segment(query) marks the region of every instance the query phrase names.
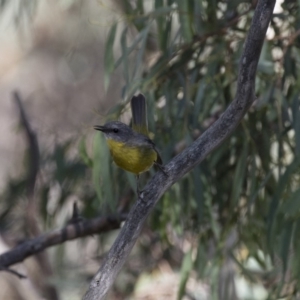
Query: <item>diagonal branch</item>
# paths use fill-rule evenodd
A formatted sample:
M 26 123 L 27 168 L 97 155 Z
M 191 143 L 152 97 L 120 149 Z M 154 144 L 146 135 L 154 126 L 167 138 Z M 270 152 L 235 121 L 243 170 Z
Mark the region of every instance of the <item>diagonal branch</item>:
M 137 239 L 141 231 L 146 219 L 163 193 L 172 185 L 203 160 L 211 152 L 228 138 L 232 134 L 255 99 L 255 78 L 258 61 L 265 36 L 273 11 L 276 0 L 260 0 L 257 5 L 252 22 L 240 61 L 236 95 L 235 98 L 220 118 L 210 127 L 191 145 L 169 162 L 165 167 L 168 177 L 161 172 L 157 172 L 140 195 L 138 200 L 131 209 L 126 222 L 113 245 L 99 270 L 92 280 L 84 299 L 89 300 L 103 299 L 112 285 L 118 273 L 125 262 Z
M 52 231 L 22 243 L 7 252 L 0 255 L 0 270 L 7 270 L 8 267 L 14 264 L 21 262 L 27 258 L 42 251 L 47 248 L 58 244 L 62 244 L 63 242 L 91 235 L 110 231 L 114 229 L 118 229 L 120 226 L 122 221 L 124 221 L 126 217 L 126 214 L 122 214 L 120 215 L 116 215 L 105 217 L 100 217 L 89 220 L 84 220 L 73 223 L 67 225 L 61 229 Z

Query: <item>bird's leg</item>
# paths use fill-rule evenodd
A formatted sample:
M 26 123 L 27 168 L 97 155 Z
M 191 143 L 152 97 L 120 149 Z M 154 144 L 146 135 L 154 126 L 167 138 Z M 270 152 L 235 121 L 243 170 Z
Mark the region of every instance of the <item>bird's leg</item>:
M 161 171 L 162 171 L 164 175 L 168 177 L 168 175 L 163 165 L 160 164 L 155 161 L 154 160 L 154 165 L 157 166 L 160 170 Z
M 136 177 L 136 182 L 137 184 L 136 189 L 137 195 L 139 198 L 140 193 L 139 186 L 139 174 L 137 174 Z

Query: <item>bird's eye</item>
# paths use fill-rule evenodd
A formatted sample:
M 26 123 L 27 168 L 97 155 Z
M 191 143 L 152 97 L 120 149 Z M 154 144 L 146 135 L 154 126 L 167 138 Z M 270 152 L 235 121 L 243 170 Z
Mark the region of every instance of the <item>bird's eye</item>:
M 119 131 L 119 129 L 115 128 L 113 130 L 114 133 L 118 133 Z

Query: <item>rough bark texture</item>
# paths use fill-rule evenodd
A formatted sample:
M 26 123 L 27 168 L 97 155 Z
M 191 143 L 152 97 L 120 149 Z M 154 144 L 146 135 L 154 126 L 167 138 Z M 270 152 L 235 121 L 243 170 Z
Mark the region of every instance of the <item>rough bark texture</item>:
M 88 290 L 84 297 L 84 300 L 94 300 L 103 299 L 112 285 L 118 273 L 124 264 L 140 233 L 146 219 L 163 193 L 172 185 L 198 164 L 211 152 L 233 133 L 235 129 L 255 99 L 255 78 L 258 61 L 265 36 L 274 8 L 276 0 L 260 0 L 257 5 L 252 22 L 240 61 L 236 97 L 221 117 L 209 128 L 190 146 L 177 156 L 164 167 L 169 176 L 165 176 L 162 172 L 158 172 L 147 185 L 132 208 L 122 229 L 99 270 L 92 280 Z

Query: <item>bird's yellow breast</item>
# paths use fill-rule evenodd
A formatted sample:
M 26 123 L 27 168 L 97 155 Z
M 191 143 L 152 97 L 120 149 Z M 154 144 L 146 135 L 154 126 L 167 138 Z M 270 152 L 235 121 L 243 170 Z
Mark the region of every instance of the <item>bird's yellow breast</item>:
M 106 139 L 112 156 L 115 163 L 121 168 L 127 171 L 131 172 L 135 174 L 139 174 L 144 172 L 151 168 L 153 164 L 157 159 L 157 155 L 156 151 L 152 148 L 148 146 L 140 146 L 135 147 L 131 145 L 129 146 L 124 143 L 116 141 L 112 139 Z

